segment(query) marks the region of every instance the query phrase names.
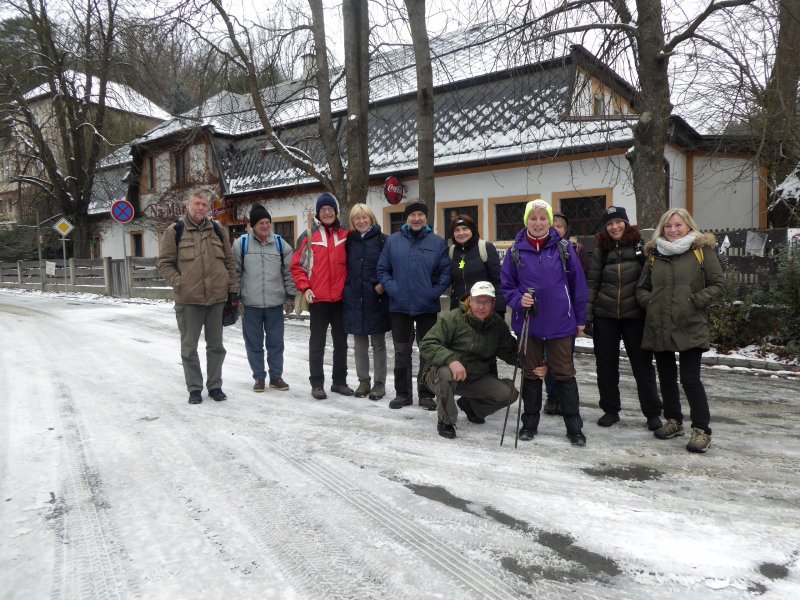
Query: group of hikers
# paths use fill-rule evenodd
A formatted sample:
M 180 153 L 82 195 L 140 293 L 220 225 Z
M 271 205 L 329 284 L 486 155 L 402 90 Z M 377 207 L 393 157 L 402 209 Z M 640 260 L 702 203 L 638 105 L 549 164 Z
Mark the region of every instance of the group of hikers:
M 386 236 L 366 203 L 352 206 L 346 227 L 341 224 L 337 199 L 329 192 L 319 195 L 315 207 L 316 229 L 307 228 L 293 248 L 272 231 L 271 214 L 260 204 L 253 205 L 249 213 L 250 231 L 230 245 L 227 230 L 209 218 L 209 197 L 196 191 L 186 203 L 186 216 L 168 227 L 160 242 L 158 268 L 173 288 L 185 378 L 191 405 L 202 402 L 203 379 L 197 349 L 201 329 L 206 333 L 208 396 L 222 402 L 223 314 L 243 310 L 242 331 L 256 391 L 290 389 L 283 379 L 284 309 L 298 302 L 310 313 L 309 380 L 313 399 L 326 399 L 324 363 L 326 340 L 330 329 L 333 351 L 330 393 L 380 400 L 386 395 L 387 369 L 386 333 L 390 331 L 394 350 L 394 396 L 388 407 L 398 409 L 414 404 L 412 350 L 415 339 L 420 353 L 416 382 L 418 402 L 423 409 L 437 412 L 437 432 L 444 438 L 455 438 L 459 409 L 475 425 L 521 398 L 517 440 L 532 440 L 538 433 L 541 412 L 562 416 L 570 443 L 586 446 L 574 360 L 575 338 L 583 334 L 593 337 L 602 428 L 620 422 L 620 341 L 624 343 L 647 428 L 660 440 L 684 435 L 679 382 L 690 407 L 691 436 L 686 450 L 705 453 L 711 442 L 709 405 L 701 377 L 701 354 L 710 347 L 708 309 L 725 291 L 714 235 L 702 233 L 689 212 L 678 207 L 665 211 L 647 243 L 622 207 L 608 206 L 589 261 L 582 245 L 569 240 L 569 219 L 540 198 L 526 203 L 522 227 L 501 262 L 496 246 L 481 238 L 473 218 L 461 213 L 448 226 L 449 243 L 429 227 L 427 204 L 415 199 L 405 205 L 401 230 Z M 348 387 L 347 348 L 352 334 L 358 387 Z M 498 377 L 497 358 L 515 367 L 512 379 Z M 441 296 L 450 288 L 450 310 L 440 316 Z M 511 310 L 510 329 L 504 316 Z

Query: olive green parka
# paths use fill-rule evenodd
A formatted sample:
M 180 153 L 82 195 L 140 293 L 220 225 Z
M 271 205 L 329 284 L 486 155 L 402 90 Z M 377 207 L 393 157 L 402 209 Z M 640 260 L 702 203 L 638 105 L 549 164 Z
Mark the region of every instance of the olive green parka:
M 497 357 L 510 364 L 514 364 L 517 356 L 517 342 L 504 319 L 495 312 L 484 322 L 467 311 L 464 302 L 460 306 L 444 314 L 425 336 L 420 343 L 420 353 L 428 362 L 430 366 L 446 366 L 457 359 L 465 367 L 467 374 L 467 381 L 475 381 L 492 372 Z
M 713 234 L 701 234 L 690 249 L 681 254 L 670 256 L 661 255 L 654 247 L 647 259 L 636 289 L 637 300 L 646 311 L 642 348 L 650 350 L 679 352 L 697 348 L 707 350 L 710 346 L 710 334 L 708 318 L 710 305 L 724 295 L 725 280 L 716 250 L 716 241 Z

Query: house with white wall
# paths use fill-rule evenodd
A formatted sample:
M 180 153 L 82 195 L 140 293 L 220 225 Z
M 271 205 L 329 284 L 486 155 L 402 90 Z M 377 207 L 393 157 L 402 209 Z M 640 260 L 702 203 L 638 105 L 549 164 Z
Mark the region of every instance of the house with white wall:
M 497 25 L 485 24 L 443 36 L 431 43 L 434 58 L 436 214 L 428 217 L 441 235 L 456 213 L 470 214 L 476 221 L 482 237 L 496 241 L 510 240 L 522 226 L 523 205 L 530 199 L 543 198 L 569 217 L 573 234 L 592 234 L 600 228 L 604 209 L 611 204 L 625 207 L 633 218 L 637 211 L 627 154 L 633 144 L 631 129 L 637 118 L 635 89 L 581 46 L 561 46 L 557 40 L 531 49 L 528 44 L 509 52 L 509 38 L 497 38 Z M 276 230 L 287 239 L 296 240 L 322 186 L 271 149 L 248 96 L 222 92 L 194 110 L 161 124 L 133 142 L 129 196 L 139 210 L 129 235 L 141 235 L 144 256 L 155 255 L 159 231 L 183 213 L 182 203 L 194 188 L 206 189 L 215 197 L 215 215 L 236 234 L 245 230 L 250 205 L 262 202 L 271 213 Z M 668 207 L 686 207 L 707 228 L 765 227 L 766 223 L 766 191 L 760 184 L 754 158 L 719 137 L 701 135 L 676 115 L 665 152 L 664 182 Z M 412 54 L 405 48 L 380 57 L 372 66 L 369 119 L 370 188 L 367 201 L 379 217 L 384 231 L 392 231 L 401 225 L 403 206 L 385 202 L 382 183 L 391 174 L 403 181 L 406 198 L 418 198 L 415 69 Z M 318 113 L 312 90 L 305 80 L 294 80 L 263 90 L 265 102 L 284 141 L 322 165 L 326 164 L 316 127 Z M 347 117 L 343 89 L 334 86 L 334 117 L 341 126 Z

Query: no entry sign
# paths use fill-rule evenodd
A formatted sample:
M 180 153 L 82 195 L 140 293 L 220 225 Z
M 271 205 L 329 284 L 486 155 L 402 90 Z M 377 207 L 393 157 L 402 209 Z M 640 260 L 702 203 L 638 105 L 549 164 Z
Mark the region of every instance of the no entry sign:
M 113 219 L 119 223 L 128 223 L 134 218 L 134 209 L 130 202 L 123 200 L 114 201 L 111 207 L 111 215 Z

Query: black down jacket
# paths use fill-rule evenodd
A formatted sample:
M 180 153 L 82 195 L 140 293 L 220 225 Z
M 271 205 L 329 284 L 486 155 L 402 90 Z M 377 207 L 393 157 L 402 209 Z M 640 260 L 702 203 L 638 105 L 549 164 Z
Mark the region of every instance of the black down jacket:
M 644 264 L 644 255 L 640 252 L 637 257 L 637 247 L 635 243 L 623 246 L 617 243 L 616 247 L 607 251 L 598 249 L 593 252 L 587 279 L 589 291 L 586 320 L 591 323 L 595 317 L 614 319 L 644 319 L 644 312 L 637 301 L 636 288 Z
M 356 231 L 351 231 L 347 241 L 347 271 L 343 303 L 343 318 L 344 328 L 347 333 L 357 335 L 369 335 L 387 332 L 391 329 L 389 310 L 389 299 L 387 293 L 377 294 L 374 288 L 378 281 L 376 269 L 385 240 L 379 225 L 374 225 L 362 236 Z

